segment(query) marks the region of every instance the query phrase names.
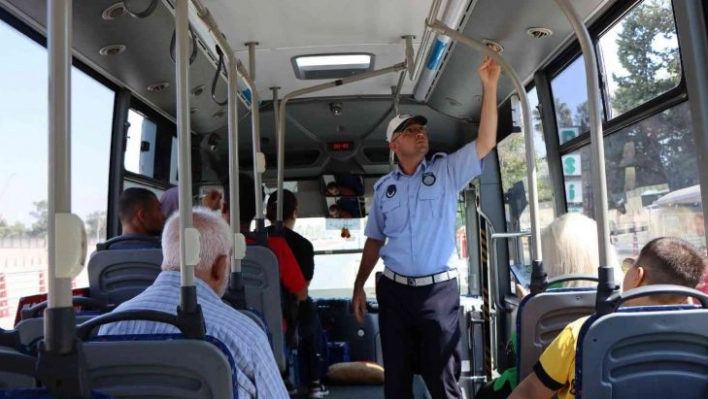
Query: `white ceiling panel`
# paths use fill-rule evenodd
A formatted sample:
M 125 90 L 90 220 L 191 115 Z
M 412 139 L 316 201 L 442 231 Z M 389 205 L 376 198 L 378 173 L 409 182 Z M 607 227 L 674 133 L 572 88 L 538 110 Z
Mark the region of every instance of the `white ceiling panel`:
M 248 50 L 245 43 L 251 41 L 259 43 L 256 49 L 256 84 L 262 100 L 272 99 L 271 87 L 280 86 L 280 96 L 295 90 L 320 84 L 329 80 L 301 80 L 296 78 L 291 66 L 291 58 L 299 55 L 355 52 L 375 54 L 375 69 L 381 69 L 404 61 L 405 43 L 402 35 L 415 35 L 414 46 L 416 52 L 424 30 L 424 22 L 431 5 L 431 1 L 375 0 L 351 1 L 338 0 L 330 1 L 315 0 L 295 1 L 267 0 L 257 1 L 202 0 L 202 4 L 208 8 L 233 49 L 244 64 L 248 65 Z M 369 80 L 333 88 L 321 93 L 314 93 L 308 96 L 319 96 L 382 95 L 391 94 L 391 87 L 397 84 L 398 74 L 391 74 Z M 214 45 L 203 26 L 195 26 L 207 45 Z M 405 95 L 412 93 L 415 85 L 407 78 L 402 91 Z

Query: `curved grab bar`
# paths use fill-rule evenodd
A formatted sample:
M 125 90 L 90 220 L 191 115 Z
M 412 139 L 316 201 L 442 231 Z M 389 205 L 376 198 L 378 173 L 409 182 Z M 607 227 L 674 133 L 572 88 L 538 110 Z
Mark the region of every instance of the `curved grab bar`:
M 158 322 L 168 324 L 177 328 L 185 335 L 185 331 L 179 325 L 177 316 L 169 313 L 149 310 L 132 310 L 130 311 L 123 311 L 108 313 L 91 319 L 77 326 L 77 337 L 81 340 L 86 340 L 94 329 L 103 325 L 121 321 L 147 321 Z
M 218 56 L 219 57 L 217 63 L 217 68 L 214 75 L 211 86 L 211 97 L 214 102 L 218 105 L 223 106 L 228 104 L 228 98 L 220 102 L 216 97 L 216 87 L 221 70 L 224 68 L 223 53 L 218 46 L 217 48 Z M 228 79 L 228 73 L 227 76 Z
M 526 159 L 530 217 L 531 221 L 531 243 L 530 254 L 532 260 L 541 260 L 540 235 L 540 228 L 538 216 L 538 194 L 536 174 L 535 155 L 531 113 L 528 98 L 526 92 L 520 79 L 511 65 L 499 54 L 480 41 L 470 38 L 457 31 L 450 28 L 437 19 L 436 21 L 427 24 L 431 29 L 465 45 L 481 52 L 493 59 L 500 64 L 511 80 L 515 89 L 518 94 L 522 105 L 525 134 Z
M 678 285 L 662 284 L 655 284 L 628 290 L 629 291 L 615 293 L 608 298 L 607 302 L 612 305 L 613 311 L 616 311 L 621 305 L 630 300 L 655 295 L 671 295 L 691 297 L 697 299 L 703 309 L 708 309 L 708 295 L 698 290 Z
M 190 65 L 195 61 L 198 54 L 196 36 L 190 26 L 189 29 L 189 33 L 191 34 L 192 44 L 192 50 L 191 54 L 189 58 L 189 63 Z M 173 63 L 176 63 L 175 54 L 174 55 L 175 50 L 176 40 L 176 30 L 174 30 L 172 36 L 170 46 L 170 56 Z
M 592 157 L 593 179 L 593 189 L 595 209 L 595 219 L 597 224 L 599 245 L 599 252 L 601 265 L 611 265 L 610 250 L 611 246 L 607 213 L 608 206 L 603 134 L 602 121 L 600 116 L 599 81 L 599 74 L 596 53 L 588 31 L 579 15 L 569 0 L 555 0 L 568 19 L 578 38 L 584 58 L 590 122 L 590 130 Z
M 90 307 L 100 311 L 106 311 L 110 309 L 97 301 L 93 298 L 88 297 L 74 296 L 72 299 L 72 305 L 77 305 Z M 27 308 L 21 310 L 21 317 L 23 320 L 37 317 L 40 311 L 46 309 L 48 305 L 48 301 L 44 301 Z
M 126 11 L 134 18 L 143 19 L 149 17 L 156 9 L 159 2 L 158 0 L 151 0 L 151 2 L 145 10 L 138 12 L 132 11 L 129 5 L 131 0 L 123 0 L 123 6 Z
M 104 242 L 96 244 L 96 250 L 99 251 L 108 250 L 112 245 L 123 242 L 138 241 L 159 245 L 161 244 L 161 238 L 157 236 L 153 236 L 136 234 L 128 234 L 114 237 Z
M 596 275 L 588 274 L 565 274 L 563 275 L 557 276 L 553 278 L 548 279 L 547 286 L 555 284 L 573 281 L 588 281 L 597 283 L 600 281 Z

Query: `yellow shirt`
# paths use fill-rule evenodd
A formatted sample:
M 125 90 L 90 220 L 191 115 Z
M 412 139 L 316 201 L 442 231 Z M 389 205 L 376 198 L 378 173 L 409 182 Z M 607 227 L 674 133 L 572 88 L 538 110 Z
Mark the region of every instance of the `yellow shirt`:
M 575 399 L 575 369 L 576 349 L 579 333 L 582 326 L 589 317 L 583 317 L 567 325 L 549 346 L 545 350 L 541 356 L 538 363 L 534 366 L 534 372 L 543 384 L 550 389 L 556 391 L 559 399 Z

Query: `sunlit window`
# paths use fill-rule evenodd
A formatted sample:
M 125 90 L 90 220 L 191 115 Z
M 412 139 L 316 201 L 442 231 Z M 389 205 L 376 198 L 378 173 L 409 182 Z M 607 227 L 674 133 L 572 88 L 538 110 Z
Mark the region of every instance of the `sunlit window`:
M 705 251 L 705 234 L 694 140 L 691 128 L 691 116 L 688 103 L 683 103 L 605 138 L 605 148 L 610 230 L 612 242 L 620 257 L 636 256 L 643 245 L 651 239 L 661 236 L 671 236 L 683 238 Z M 574 165 L 581 170 L 577 179 L 566 178 L 566 198 L 570 212 L 581 212 L 594 218 L 594 202 L 592 186 L 592 163 L 590 147 L 587 146 L 566 156 L 577 160 Z
M 677 86 L 681 79 L 681 62 L 672 6 L 670 0 L 646 0 L 633 9 L 599 39 L 599 47 L 604 66 L 604 73 L 606 77 L 610 116 L 614 117 L 637 107 Z
M 0 270 L 0 328 L 12 328 L 17 304 L 20 297 L 46 292 L 48 205 L 48 102 L 47 72 L 48 59 L 46 49 L 0 21 L 0 45 L 3 49 L 3 60 L 0 64 L 0 157 Z M 92 253 L 96 242 L 105 239 L 111 133 L 115 93 L 76 68 L 72 68 L 71 77 L 72 100 L 71 105 L 71 210 L 84 220 L 88 239 L 88 251 Z M 74 282 L 77 287 L 89 286 L 85 269 Z

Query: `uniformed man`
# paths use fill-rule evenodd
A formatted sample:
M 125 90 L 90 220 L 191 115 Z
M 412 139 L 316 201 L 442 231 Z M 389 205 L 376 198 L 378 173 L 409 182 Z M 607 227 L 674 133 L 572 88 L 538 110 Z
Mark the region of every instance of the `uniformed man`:
M 482 159 L 496 146 L 497 114 L 497 85 L 501 66 L 487 57 L 478 69 L 483 86 L 481 120 L 477 139 L 450 155 L 435 154 L 429 161 L 425 159 L 428 149 L 427 119 L 422 116 L 398 115 L 390 121 L 386 133 L 390 148 L 398 157 L 399 163 L 395 170 L 382 178 L 374 185 L 375 192 L 365 232 L 367 238 L 353 292 L 353 308 L 358 321 L 363 323 L 366 304 L 364 285 L 380 256 L 386 267 L 377 285 L 377 296 L 382 347 L 385 366 L 385 381 L 384 390 L 386 398 L 412 398 L 413 372 L 420 372 L 433 398 L 462 398 L 457 382 L 460 372 L 460 357 L 458 347 L 460 333 L 458 316 L 459 300 L 456 269 L 450 268 L 450 258 L 455 254 L 455 223 L 458 194 L 482 169 Z

